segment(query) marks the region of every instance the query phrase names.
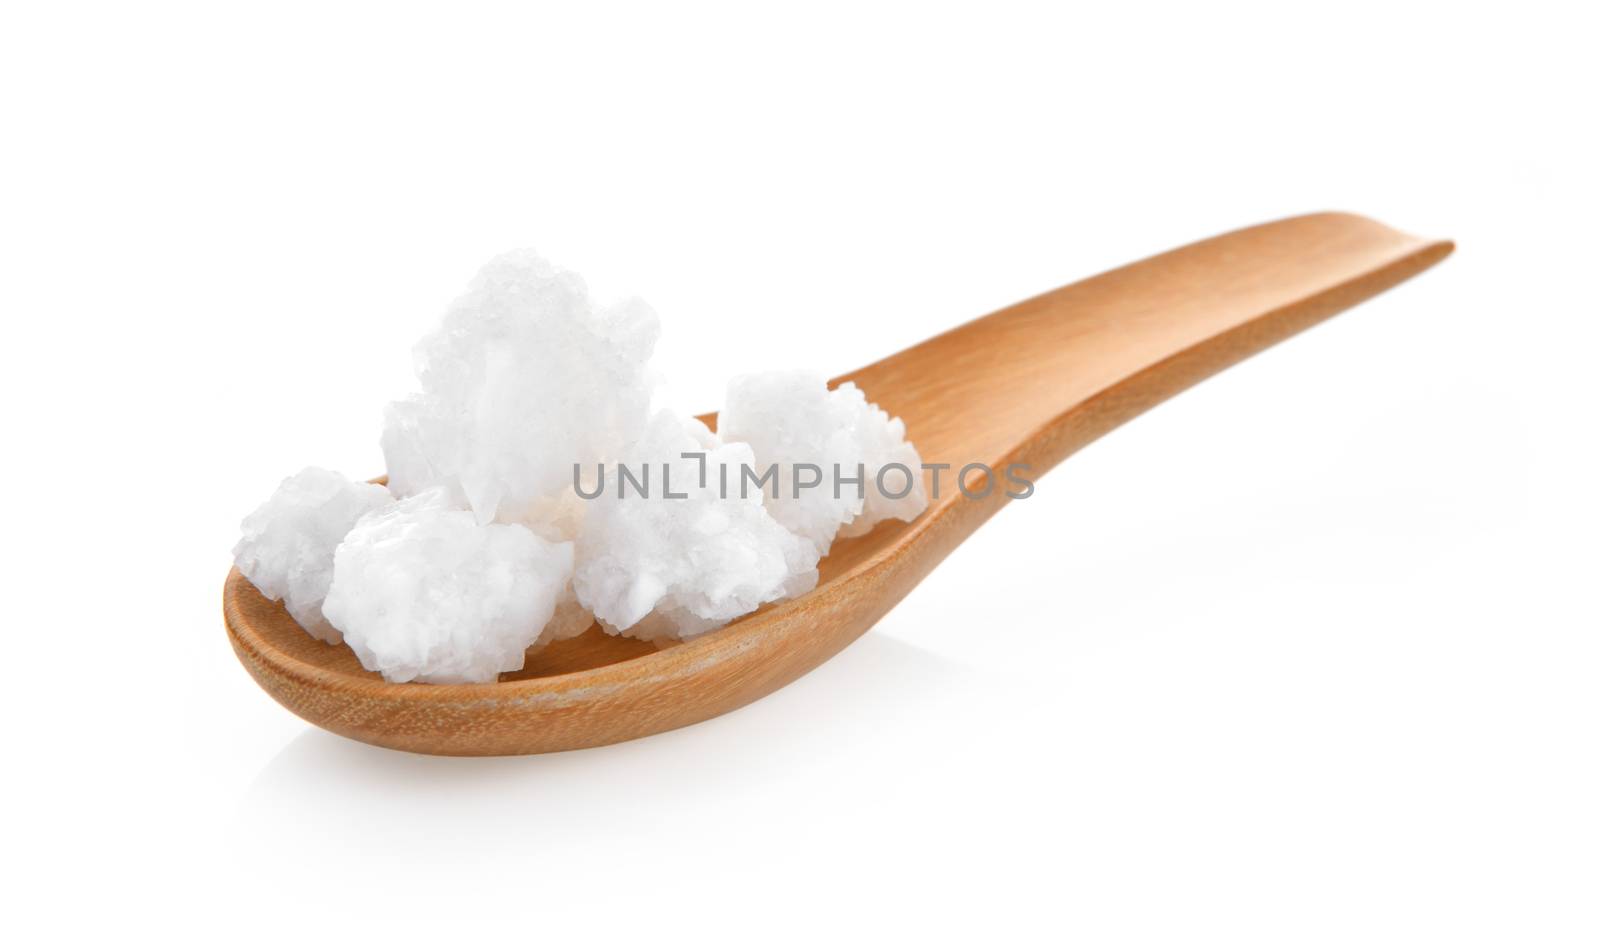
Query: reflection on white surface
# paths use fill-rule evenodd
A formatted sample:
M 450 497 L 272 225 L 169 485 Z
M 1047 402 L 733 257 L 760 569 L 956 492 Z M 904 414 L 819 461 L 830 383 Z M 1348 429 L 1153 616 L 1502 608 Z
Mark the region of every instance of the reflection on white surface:
M 609 747 L 524 757 L 454 758 L 417 755 L 368 746 L 310 726 L 273 758 L 253 783 L 235 819 L 236 831 L 276 856 L 319 856 L 334 863 L 349 855 L 423 858 L 433 863 L 597 845 L 610 840 L 620 844 L 677 816 L 704 819 L 718 811 L 731 818 L 759 807 L 763 791 L 794 773 L 814 774 L 906 716 L 923 716 L 960 692 L 969 674 L 955 661 L 873 631 L 808 676 L 764 699 L 706 723 Z

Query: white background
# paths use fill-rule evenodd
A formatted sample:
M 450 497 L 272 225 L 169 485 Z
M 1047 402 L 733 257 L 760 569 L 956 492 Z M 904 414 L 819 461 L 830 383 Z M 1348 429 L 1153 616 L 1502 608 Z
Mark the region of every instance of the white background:
M 5 407 L 5 920 L 17 949 L 74 942 L 462 948 L 496 937 L 539 948 L 931 946 L 1276 949 L 1578 949 L 1600 944 L 1600 628 L 1595 621 L 1597 504 L 1595 31 L 1576 5 L 1082 6 L 604 6 L 9 4 L 0 16 L 0 379 Z M 717 721 L 618 747 L 531 758 L 457 762 L 367 748 L 307 727 L 260 692 L 233 658 L 220 624 L 220 590 L 239 517 L 306 463 L 374 475 L 380 406 L 410 386 L 409 346 L 491 254 L 524 244 L 656 305 L 667 330 L 659 361 L 683 410 L 715 409 L 729 373 L 795 364 L 838 373 L 1027 295 L 1235 226 L 1331 207 L 1461 244 L 1441 267 L 1180 397 L 1074 457 L 975 536 L 855 646 L 788 689 Z

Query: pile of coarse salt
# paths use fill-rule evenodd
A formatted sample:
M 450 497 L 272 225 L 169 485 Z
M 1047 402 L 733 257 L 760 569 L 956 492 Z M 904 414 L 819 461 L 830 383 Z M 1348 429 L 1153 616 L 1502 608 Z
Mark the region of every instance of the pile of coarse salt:
M 381 442 L 390 479 L 387 488 L 311 467 L 290 478 L 244 522 L 234 554 L 239 571 L 316 638 L 349 644 L 363 665 L 392 681 L 482 682 L 521 668 L 528 648 L 580 634 L 596 622 L 608 633 L 656 640 L 699 636 L 767 603 L 797 596 L 816 586 L 818 562 L 838 534 L 857 535 L 883 519 L 913 520 L 926 506 L 919 459 L 900 420 L 889 417 L 850 383 L 830 391 L 821 377 L 803 373 L 754 374 L 732 381 L 716 434 L 692 418 L 652 408 L 658 381 L 648 364 L 660 330 L 655 314 L 640 301 L 597 307 L 582 279 L 528 252 L 513 252 L 488 263 L 415 352 L 420 391 L 389 406 Z M 886 482 L 906 489 L 898 498 L 885 493 Z

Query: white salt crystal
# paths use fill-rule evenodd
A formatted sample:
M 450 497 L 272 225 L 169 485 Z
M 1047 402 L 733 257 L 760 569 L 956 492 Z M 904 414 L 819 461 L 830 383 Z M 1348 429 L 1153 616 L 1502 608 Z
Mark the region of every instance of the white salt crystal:
M 241 523 L 242 537 L 232 552 L 239 570 L 269 599 L 282 599 L 291 616 L 310 634 L 335 645 L 341 641 L 340 632 L 325 620 L 322 607 L 333 577 L 334 549 L 362 516 L 393 501 L 384 486 L 350 480 L 336 472 L 311 466 L 283 481 L 271 497 Z
M 364 665 L 394 681 L 481 682 L 521 667 L 528 648 L 579 635 L 593 625 L 647 639 L 691 637 L 816 586 L 818 559 L 838 534 L 857 535 L 883 519 L 914 519 L 926 506 L 920 460 L 899 419 L 892 419 L 848 383 L 830 393 L 821 377 L 792 373 L 737 378 L 730 387 L 717 438 L 696 421 L 648 412 L 656 382 L 647 365 L 659 331 L 655 316 L 640 302 L 599 308 L 580 279 L 523 250 L 490 261 L 415 352 L 421 391 L 388 407 L 382 443 L 389 472 L 389 491 L 311 468 L 293 478 L 247 520 L 235 557 L 241 571 L 317 637 L 349 643 Z M 573 487 L 574 464 L 585 474 L 609 467 L 605 494 L 588 502 Z M 618 499 L 618 461 L 651 483 Z M 795 492 L 801 471 L 818 485 Z M 775 483 L 748 484 L 771 468 Z
M 594 614 L 580 603 L 569 579 L 567 586 L 557 604 L 552 617 L 540 634 L 536 644 L 541 645 L 574 638 L 584 633 L 595 624 Z
M 341 630 L 363 665 L 390 680 L 458 683 L 494 681 L 499 673 L 521 669 L 525 654 L 550 621 L 572 573 L 572 544 L 549 542 L 521 525 L 479 525 L 470 512 L 452 508 L 448 491 L 439 487 L 369 514 L 359 521 L 335 551 L 333 581 L 322 609 L 331 623 Z
M 893 519 L 911 522 L 927 508 L 928 502 L 923 482 L 920 455 L 907 439 L 905 423 L 866 400 L 865 395 L 852 383 L 846 382 L 830 393 L 830 400 L 849 405 L 854 415 L 854 431 L 858 439 L 858 451 L 867 475 L 862 513 L 840 528 L 840 536 L 851 537 L 863 534 L 882 521 Z
M 758 492 L 742 499 L 735 487 L 724 497 L 718 476 L 725 465 L 736 482 L 742 465 L 754 464 L 754 455 L 746 444 L 723 444 L 699 422 L 662 411 L 652 418 L 645 435 L 623 455 L 633 472 L 649 471 L 649 492 L 643 495 L 608 471 L 603 494 L 591 502 L 578 537 L 574 586 L 580 600 L 608 630 L 654 639 L 664 636 L 688 637 L 709 631 L 766 603 L 799 594 L 815 586 L 818 547 L 781 527 L 765 510 Z M 681 458 L 684 452 L 706 454 L 704 487 L 700 460 Z M 593 468 L 585 475 L 585 491 L 595 484 Z
M 613 307 L 596 307 L 579 275 L 561 270 L 529 251 L 504 254 L 487 264 L 447 313 L 440 328 L 417 344 L 415 356 L 422 392 L 389 406 L 382 442 L 392 490 L 403 497 L 433 486 L 446 486 L 455 501 L 472 510 L 480 523 L 522 521 L 536 523 L 571 481 L 573 465 L 610 461 L 640 434 L 647 419 L 654 379 L 646 366 L 659 332 L 657 317 L 642 302 L 632 301 Z
M 718 418 L 718 434 L 725 440 L 747 442 L 753 449 L 759 471 L 777 464 L 776 488 L 766 492 L 766 507 L 780 524 L 813 541 L 825 554 L 836 534 L 859 535 L 886 518 L 912 520 L 926 508 L 919 455 L 905 437 L 905 425 L 873 404 L 850 382 L 830 392 L 823 377 L 802 372 L 780 372 L 736 377 L 728 387 L 726 403 Z M 835 481 L 835 473 L 849 480 L 864 474 L 861 487 Z M 797 482 L 809 483 L 820 474 L 820 485 L 795 492 Z M 907 488 L 907 474 L 911 485 L 904 498 L 895 499 L 881 490 L 896 494 Z M 817 467 L 821 473 L 796 469 L 797 463 Z

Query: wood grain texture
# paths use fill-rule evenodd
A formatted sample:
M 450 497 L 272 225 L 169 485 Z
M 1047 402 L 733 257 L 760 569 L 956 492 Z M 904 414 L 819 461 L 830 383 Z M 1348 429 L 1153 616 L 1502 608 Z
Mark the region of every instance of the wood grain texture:
M 872 401 L 903 420 L 926 462 L 986 463 L 998 473 L 1011 463 L 1026 464 L 1034 479 L 1090 441 L 1212 374 L 1420 272 L 1450 254 L 1451 243 L 1414 238 L 1359 216 L 1331 213 L 1289 219 L 1225 234 L 1079 282 L 966 324 L 833 381 L 855 381 Z M 349 649 L 314 641 L 234 570 L 224 585 L 224 619 L 234 649 L 248 671 L 279 703 L 314 724 L 361 741 L 410 751 L 459 755 L 523 754 L 610 744 L 691 724 L 748 704 L 808 672 L 866 631 L 1008 499 L 1000 487 L 983 500 L 945 491 L 915 523 L 885 523 L 863 537 L 840 540 L 822 564 L 817 590 L 791 602 L 767 607 L 709 635 L 663 649 L 597 631 L 529 654 L 526 667 L 492 684 L 454 686 L 391 684 L 362 669 Z

